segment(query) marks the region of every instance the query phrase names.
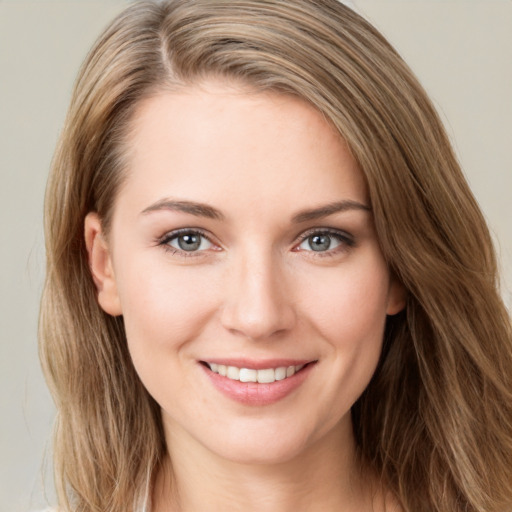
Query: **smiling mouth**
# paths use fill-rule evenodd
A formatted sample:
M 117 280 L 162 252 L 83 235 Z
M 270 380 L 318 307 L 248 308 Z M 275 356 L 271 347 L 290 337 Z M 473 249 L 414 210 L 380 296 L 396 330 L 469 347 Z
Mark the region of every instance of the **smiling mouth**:
M 282 366 L 275 368 L 266 368 L 262 369 L 242 368 L 203 361 L 202 364 L 214 373 L 231 380 L 246 383 L 255 383 L 270 384 L 279 381 L 286 380 L 302 370 L 307 366 L 316 362 L 316 361 L 304 364 L 286 366 Z

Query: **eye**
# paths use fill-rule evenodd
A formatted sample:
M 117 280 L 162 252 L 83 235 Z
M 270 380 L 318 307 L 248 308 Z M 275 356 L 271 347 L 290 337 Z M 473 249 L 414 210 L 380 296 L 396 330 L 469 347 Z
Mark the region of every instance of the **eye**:
M 205 235 L 200 232 L 192 230 L 179 230 L 181 231 L 167 234 L 161 242 L 161 244 L 166 246 L 175 252 L 185 252 L 190 253 L 204 251 L 212 248 L 213 244 Z
M 354 241 L 352 237 L 346 233 L 335 231 L 317 231 L 305 233 L 302 237 L 302 240 L 295 250 L 302 251 L 315 252 L 319 253 L 334 252 L 341 249 L 351 247 L 354 245 Z
M 339 246 L 341 242 L 334 237 L 330 234 L 315 234 L 307 237 L 299 246 L 299 250 L 309 250 L 317 252 L 323 252 L 335 248 Z

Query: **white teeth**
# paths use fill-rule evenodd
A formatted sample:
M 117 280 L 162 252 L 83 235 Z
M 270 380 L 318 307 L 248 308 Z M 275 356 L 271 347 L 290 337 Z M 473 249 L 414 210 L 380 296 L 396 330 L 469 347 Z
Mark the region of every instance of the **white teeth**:
M 260 383 L 271 383 L 275 381 L 275 371 L 272 369 L 263 369 L 257 371 L 257 381 Z
M 240 369 L 236 367 L 230 366 L 228 366 L 227 369 L 226 376 L 231 379 L 234 380 L 240 380 Z
M 239 371 L 239 379 L 235 379 L 240 381 L 243 382 L 257 382 L 257 378 L 258 372 L 257 370 L 251 369 L 241 368 Z
M 286 368 L 284 367 L 280 367 L 275 369 L 275 380 L 279 381 L 280 380 L 284 380 L 286 377 Z
M 259 370 L 222 365 L 214 363 L 207 363 L 213 373 L 217 373 L 230 379 L 242 382 L 272 383 L 292 376 L 301 369 L 306 365 L 302 365 L 264 369 Z

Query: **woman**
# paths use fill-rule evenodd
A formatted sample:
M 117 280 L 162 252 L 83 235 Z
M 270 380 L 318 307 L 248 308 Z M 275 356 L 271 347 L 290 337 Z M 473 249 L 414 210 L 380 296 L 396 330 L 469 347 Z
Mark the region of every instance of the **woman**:
M 41 320 L 42 361 L 59 410 L 55 442 L 55 462 L 60 505 L 65 511 L 326 510 L 365 511 L 503 511 L 512 509 L 512 340 L 510 320 L 498 294 L 495 258 L 487 227 L 463 177 L 437 115 L 410 70 L 376 30 L 337 0 L 251 1 L 176 0 L 132 5 L 113 22 L 92 50 L 80 74 L 48 185 L 46 223 L 48 265 Z

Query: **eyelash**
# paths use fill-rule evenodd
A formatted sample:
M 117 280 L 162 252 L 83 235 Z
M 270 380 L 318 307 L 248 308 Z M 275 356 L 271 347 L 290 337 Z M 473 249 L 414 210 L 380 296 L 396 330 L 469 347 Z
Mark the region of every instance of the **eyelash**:
M 295 245 L 294 251 L 297 252 L 314 253 L 309 256 L 316 257 L 333 257 L 341 253 L 346 252 L 355 246 L 356 244 L 354 237 L 350 234 L 344 231 L 328 228 L 313 228 L 301 234 L 298 241 Z M 340 244 L 338 247 L 324 251 L 301 251 L 298 247 L 309 238 L 313 236 L 328 236 L 336 239 Z
M 347 232 L 330 228 L 312 228 L 300 235 L 294 245 L 294 252 L 301 252 L 314 253 L 314 257 L 332 257 L 341 252 L 345 252 L 356 245 L 354 237 Z M 187 251 L 178 249 L 169 245 L 172 240 L 184 235 L 200 236 L 207 240 L 211 244 L 216 245 L 211 239 L 209 235 L 202 230 L 197 228 L 183 228 L 168 233 L 156 240 L 157 245 L 161 246 L 166 252 L 186 258 L 193 257 L 199 257 L 206 251 Z M 312 251 L 301 250 L 297 248 L 309 238 L 315 236 L 329 236 L 335 238 L 340 244 L 338 247 L 324 251 Z
M 216 245 L 211 239 L 203 230 L 196 228 L 183 228 L 167 233 L 162 237 L 156 240 L 157 245 L 161 246 L 168 253 L 182 257 L 188 258 L 201 256 L 203 251 L 186 251 L 178 249 L 169 245 L 171 241 L 185 235 L 199 236 L 205 239 L 213 245 Z

